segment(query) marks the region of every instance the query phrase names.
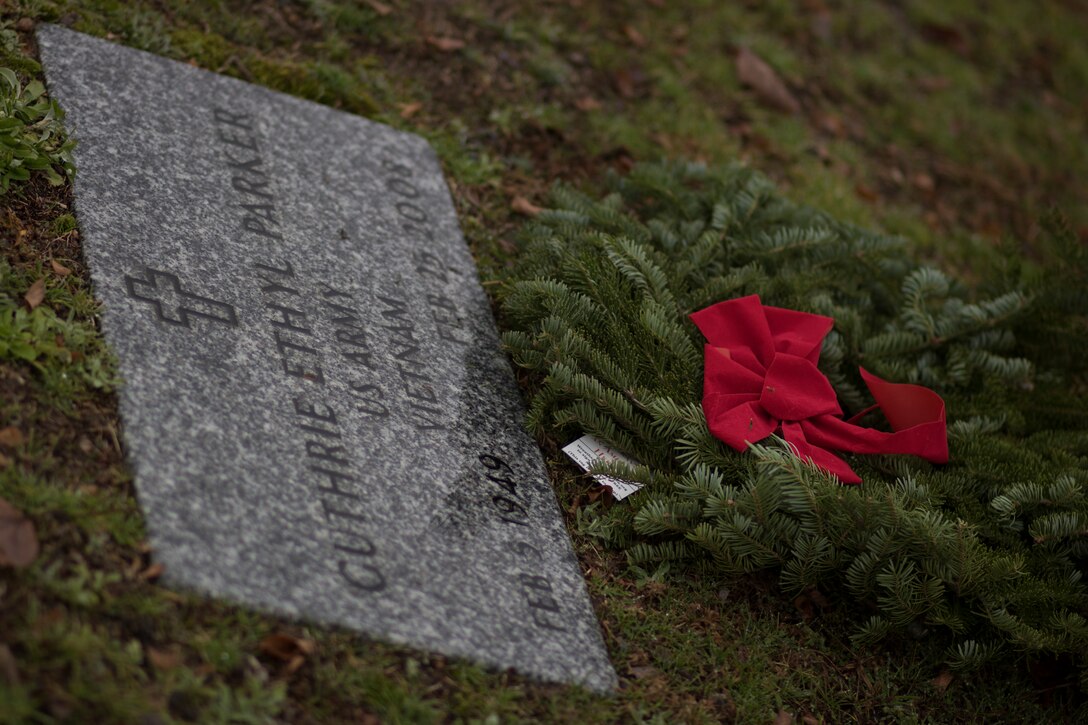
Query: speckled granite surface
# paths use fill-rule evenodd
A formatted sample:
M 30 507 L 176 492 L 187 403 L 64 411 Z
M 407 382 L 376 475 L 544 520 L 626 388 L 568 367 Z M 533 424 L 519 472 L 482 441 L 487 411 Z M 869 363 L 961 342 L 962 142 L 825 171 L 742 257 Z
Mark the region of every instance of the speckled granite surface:
M 522 426 L 523 409 L 436 158 L 423 139 L 344 113 L 51 25 L 38 31 L 50 91 L 67 111 L 67 126 L 77 140 L 76 211 L 108 338 L 121 361 L 124 437 L 157 560 L 165 565 L 164 582 L 309 620 L 345 625 L 378 638 L 457 656 L 541 678 L 608 690 L 617 682 L 537 448 Z

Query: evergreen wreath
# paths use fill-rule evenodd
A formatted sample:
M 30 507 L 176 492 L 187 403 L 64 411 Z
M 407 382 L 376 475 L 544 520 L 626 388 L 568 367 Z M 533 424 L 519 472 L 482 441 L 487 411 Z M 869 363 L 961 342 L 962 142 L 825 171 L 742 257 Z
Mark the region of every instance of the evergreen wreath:
M 523 256 L 501 291 L 506 346 L 516 365 L 532 372 L 528 422 L 534 434 L 566 440 L 589 432 L 643 464 L 599 469 L 646 485 L 622 504 L 590 507 L 582 513 L 583 530 L 625 550 L 632 566 L 665 569 L 673 562 L 705 557 L 726 572 L 776 571 L 783 590 L 792 595 L 818 588 L 869 607 L 853 635 L 858 644 L 873 643 L 897 632 L 946 638 L 945 662 L 956 671 L 976 668 L 997 655 L 1059 656 L 1075 664 L 1088 691 L 1088 392 L 1083 362 L 1088 354 L 1088 254 L 1055 216 L 1044 237 L 1053 263 L 1039 267 L 1011 254 L 972 290 L 943 272 L 912 261 L 902 240 L 858 228 L 782 198 L 764 176 L 738 165 L 717 169 L 670 163 L 638 166 L 625 178 L 611 178 L 612 193 L 599 200 L 562 186 L 553 192 L 552 206 L 525 227 Z M 687 316 L 716 302 L 753 294 L 772 305 L 835 318 L 819 356 L 819 369 L 831 382 L 847 416 L 869 404 L 857 372 L 861 365 L 884 379 L 930 386 L 946 400 L 951 461 L 939 467 L 910 456 L 848 456 L 864 483 L 853 487 L 800 460 L 777 438 L 738 453 L 710 435 L 700 403 L 704 340 Z

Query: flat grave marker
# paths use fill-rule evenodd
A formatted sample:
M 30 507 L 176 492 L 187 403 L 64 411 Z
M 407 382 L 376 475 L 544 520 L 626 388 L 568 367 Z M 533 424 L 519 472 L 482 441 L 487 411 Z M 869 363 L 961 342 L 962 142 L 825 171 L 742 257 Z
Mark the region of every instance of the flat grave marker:
M 375 637 L 603 691 L 617 682 L 537 446 L 522 428 L 523 408 L 436 158 L 425 140 L 358 117 L 57 27 L 45 26 L 38 33 L 50 91 L 67 112 L 67 126 L 77 141 L 76 210 L 97 295 L 104 302 L 103 329 L 121 364 L 124 437 L 157 560 L 165 565 L 164 582 L 292 616 L 347 626 Z

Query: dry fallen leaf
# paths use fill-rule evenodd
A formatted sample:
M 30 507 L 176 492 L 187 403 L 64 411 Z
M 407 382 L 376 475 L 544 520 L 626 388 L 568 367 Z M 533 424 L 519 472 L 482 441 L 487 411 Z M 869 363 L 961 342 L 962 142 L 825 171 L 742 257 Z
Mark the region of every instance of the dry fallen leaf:
M 655 667 L 647 665 L 643 666 L 634 666 L 629 668 L 629 672 L 634 678 L 639 680 L 656 678 L 661 676 L 662 672 Z
M 64 620 L 67 615 L 66 609 L 58 605 L 50 608 L 39 614 L 32 624 L 33 631 L 40 635 Z
M 971 47 L 967 34 L 959 28 L 953 25 L 934 22 L 926 22 L 921 25 L 921 34 L 926 40 L 943 46 L 962 56 L 970 55 Z
M 61 277 L 65 277 L 71 274 L 71 270 L 58 262 L 54 259 L 55 260 L 51 260 L 51 265 L 53 272 L 57 275 Z
M 863 184 L 859 183 L 855 187 L 855 192 L 862 198 L 867 201 L 873 202 L 879 199 L 879 194 L 871 188 Z
M 274 658 L 286 661 L 299 654 L 308 655 L 312 654 L 316 648 L 316 644 L 311 640 L 282 633 L 276 633 L 266 637 L 261 641 L 259 648 L 261 652 Z
M 14 448 L 22 445 L 26 439 L 23 434 L 16 426 L 8 426 L 0 430 L 0 446 Z
M 137 578 L 141 580 L 145 580 L 149 581 L 157 579 L 165 572 L 165 566 L 160 562 L 156 562 L 140 573 Z
M 811 587 L 805 592 L 815 606 L 821 608 L 828 608 L 831 603 L 825 595 L 821 591 L 814 587 Z
M 44 278 L 38 280 L 32 284 L 30 288 L 25 295 L 24 300 L 32 311 L 43 302 L 45 294 L 45 283 Z
M 792 603 L 798 611 L 804 621 L 809 622 L 816 616 L 815 608 L 811 599 L 804 594 L 796 596 Z
M 399 104 L 400 112 L 399 114 L 402 119 L 409 119 L 423 108 L 423 104 L 417 101 L 403 104 Z
M 533 217 L 537 216 L 543 209 L 530 201 L 524 197 L 519 196 L 514 198 L 511 204 L 511 209 L 516 212 L 526 216 Z
M 40 549 L 34 525 L 22 512 L 3 499 L 0 499 L 0 567 L 7 566 L 15 568 L 24 568 L 33 562 L 38 556 Z
M 745 85 L 750 86 L 764 102 L 780 110 L 792 113 L 800 112 L 800 104 L 778 76 L 774 69 L 749 49 L 742 47 L 739 51 L 736 58 L 736 66 L 739 79 Z
M 672 140 L 666 133 L 652 133 L 651 136 L 652 140 L 662 147 L 671 154 L 674 150 L 674 145 Z
M 19 680 L 17 664 L 13 654 L 7 644 L 0 644 L 0 681 L 6 682 L 8 685 L 17 687 L 19 684 Z
M 380 16 L 387 16 L 393 12 L 393 8 L 390 6 L 376 0 L 365 0 L 366 4 Z
M 916 188 L 925 193 L 932 193 L 935 189 L 935 180 L 931 175 L 923 172 L 915 174 L 912 178 L 912 182 Z
M 176 649 L 160 649 L 146 645 L 145 652 L 148 660 L 152 666 L 159 670 L 169 670 L 174 669 L 180 665 L 182 660 L 180 652 Z
M 144 567 L 143 557 L 139 556 L 134 556 L 126 567 L 123 568 L 123 575 L 126 580 L 135 580 Z
M 298 655 L 288 662 L 283 671 L 283 675 L 291 675 L 301 668 L 304 663 L 306 658 L 302 655 Z
M 846 126 L 841 115 L 830 113 L 822 113 L 817 118 L 817 122 L 823 131 L 838 138 L 844 138 L 847 134 Z
M 953 680 L 953 674 L 947 670 L 943 670 L 939 675 L 932 680 L 932 684 L 937 691 L 943 693 L 949 686 Z
M 948 78 L 941 76 L 928 76 L 917 79 L 916 83 L 919 89 L 928 93 L 933 93 L 946 90 L 952 86 L 952 81 Z
M 813 14 L 810 23 L 810 27 L 814 35 L 822 41 L 829 42 L 832 40 L 833 32 L 833 19 L 830 11 L 821 11 Z
M 443 52 L 452 52 L 460 49 L 465 46 L 465 41 L 460 39 L 449 37 L 427 36 L 426 42 L 437 49 Z
M 624 98 L 631 99 L 637 96 L 635 73 L 627 69 L 619 69 L 613 75 L 613 82 L 618 93 Z
M 307 657 L 313 654 L 316 649 L 316 645 L 312 640 L 294 637 L 280 632 L 266 637 L 259 643 L 259 650 L 264 654 L 285 663 L 282 674 L 290 675 L 297 671 L 304 663 Z
M 577 109 L 586 112 L 600 109 L 602 105 L 599 101 L 591 96 L 584 96 L 575 100 L 574 104 Z

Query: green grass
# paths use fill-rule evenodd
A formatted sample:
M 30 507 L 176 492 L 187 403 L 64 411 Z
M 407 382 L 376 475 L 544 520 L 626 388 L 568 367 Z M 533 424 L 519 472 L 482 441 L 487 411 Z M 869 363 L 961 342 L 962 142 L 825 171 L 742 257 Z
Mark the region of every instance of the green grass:
M 53 273 L 48 273 L 39 265 L 31 269 L 13 270 L 6 260 L 0 260 L 0 358 L 19 361 L 33 369 L 39 377 L 43 394 L 56 407 L 64 409 L 75 403 L 86 389 L 108 389 L 114 382 L 114 367 L 112 357 L 97 329 L 86 321 L 97 307 L 87 286 L 80 278 L 62 278 Z M 31 288 L 33 281 L 45 281 L 44 304 L 28 310 L 21 299 Z
M 392 3 L 386 16 L 370 3 L 333 0 L 262 2 L 14 0 L 0 9 L 0 63 L 30 81 L 39 71 L 22 20 L 52 21 L 424 134 L 435 146 L 451 184 L 461 223 L 485 280 L 495 280 L 517 252 L 511 243 L 521 220 L 509 207 L 517 195 L 538 202 L 556 179 L 586 185 L 634 161 L 670 156 L 721 162 L 741 157 L 771 175 L 790 195 L 842 218 L 905 236 L 918 254 L 960 271 L 988 264 L 1006 238 L 1030 253 L 1037 216 L 1052 204 L 1064 209 L 1077 230 L 1088 225 L 1078 180 L 1088 176 L 1083 100 L 1088 90 L 1088 52 L 1083 43 L 1087 14 L 1071 5 L 995 2 L 983 13 L 967 0 L 830 5 L 830 38 L 820 37 L 811 4 L 718 2 L 526 4 L 503 11 L 485 0 L 455 4 Z M 858 652 L 848 642 L 853 612 L 846 601 L 808 615 L 761 579 L 727 581 L 695 568 L 656 576 L 632 569 L 576 527 L 593 487 L 554 455 L 556 441 L 546 441 L 561 507 L 571 513 L 572 534 L 622 687 L 607 698 L 378 643 L 344 631 L 284 620 L 159 587 L 150 575 L 143 523 L 119 445 L 115 365 L 96 328 L 96 304 L 81 261 L 68 183 L 55 188 L 34 176 L 0 198 L 0 428 L 12 424 L 25 434 L 20 446 L 0 448 L 0 496 L 26 512 L 37 526 L 43 554 L 25 571 L 0 570 L 0 639 L 16 660 L 18 684 L 0 677 L 0 722 L 135 722 L 150 714 L 169 722 L 357 722 L 371 715 L 384 722 L 772 722 L 780 710 L 826 722 L 1052 722 L 1073 717 L 1078 702 L 1070 687 L 1043 672 L 996 668 L 938 691 L 913 642 Z M 803 104 L 797 117 L 768 109 L 738 80 L 733 56 L 743 44 L 775 67 Z M 259 646 L 273 632 L 314 640 L 316 650 L 293 675 Z M 444 54 L 426 43 L 426 36 L 461 37 L 466 47 Z M 29 311 L 22 298 L 37 279 L 45 279 L 45 302 Z M 55 273 L 54 260 L 73 273 Z
M 0 67 L 0 82 L 4 87 L 0 94 L 0 193 L 7 191 L 11 184 L 27 181 L 34 172 L 44 175 L 52 185 L 61 185 L 64 180 L 62 173 L 70 175 L 71 169 L 70 151 L 72 144 L 65 137 L 60 121 L 61 114 L 54 103 L 46 97 L 44 85 L 38 79 L 23 83 L 14 69 Z

